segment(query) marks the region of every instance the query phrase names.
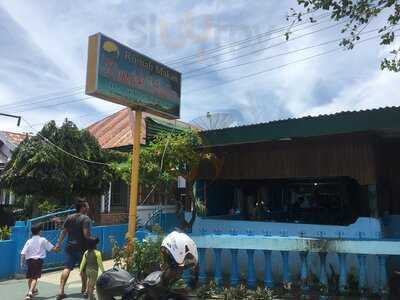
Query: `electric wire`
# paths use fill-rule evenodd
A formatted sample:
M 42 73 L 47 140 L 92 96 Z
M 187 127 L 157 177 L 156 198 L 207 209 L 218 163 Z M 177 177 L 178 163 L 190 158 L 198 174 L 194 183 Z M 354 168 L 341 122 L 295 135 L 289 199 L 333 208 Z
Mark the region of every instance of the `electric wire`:
M 245 79 L 257 76 L 266 73 L 286 67 L 290 65 L 299 63 L 310 60 L 314 58 L 318 57 L 342 50 L 344 49 L 342 47 L 338 47 L 333 49 L 326 51 L 313 55 L 297 60 L 287 63 L 279 65 L 275 67 L 263 70 L 258 72 L 252 73 L 220 83 L 214 85 L 210 85 L 202 88 L 190 90 L 191 91 L 187 91 L 184 93 L 194 93 L 210 89 L 235 82 L 239 80 Z M 363 43 L 371 40 L 380 37 L 380 35 L 378 35 L 367 39 L 357 42 L 357 44 Z
M 44 101 L 45 100 L 49 101 L 50 100 L 64 97 L 72 95 L 79 93 L 83 89 L 81 88 L 77 89 L 71 89 L 61 93 L 62 92 L 56 92 L 42 95 L 34 96 L 25 99 L 20 101 L 15 101 L 11 103 L 0 105 L 0 109 L 10 109 L 16 107 L 14 106 L 28 105 L 33 103 L 37 103 L 38 102 L 33 102 L 31 101 L 40 98 L 40 102 Z M 45 97 L 44 99 L 42 98 Z
M 111 164 L 107 163 L 100 162 L 86 159 L 80 157 L 65 150 L 51 141 L 49 139 L 42 135 L 39 132 L 35 134 L 42 138 L 43 141 L 59 150 L 60 151 L 69 156 L 76 159 L 87 163 L 99 165 L 111 166 Z M 23 121 L 30 127 L 34 130 L 35 130 L 25 118 L 22 118 Z
M 29 112 L 34 110 L 38 110 L 48 108 L 50 108 L 67 104 L 76 103 L 85 101 L 90 100 L 98 100 L 97 98 L 93 97 L 86 97 L 84 98 L 80 98 L 68 101 L 60 102 L 55 104 L 51 104 L 37 107 L 29 108 L 19 111 L 14 112 L 12 113 L 19 114 L 25 112 Z
M 201 54 L 203 55 L 213 53 L 233 47 L 240 45 L 247 42 L 259 39 L 274 33 L 284 32 L 286 30 L 304 25 L 304 24 L 308 24 L 311 22 L 307 21 L 306 22 L 302 22 L 294 25 L 292 24 L 287 25 L 264 32 L 258 34 L 254 36 L 233 42 L 224 43 L 220 46 L 205 50 Z M 168 61 L 165 63 L 173 65 L 181 63 L 188 60 L 195 59 L 198 57 L 198 54 L 193 54 L 181 58 L 177 58 L 174 60 Z M 329 16 L 328 12 L 317 17 L 321 19 L 320 20 L 324 19 Z
M 315 48 L 319 47 L 333 43 L 337 43 L 337 42 L 342 40 L 342 38 L 339 38 L 331 40 L 309 46 L 285 52 L 262 58 L 230 66 L 224 67 L 217 69 L 213 69 L 205 72 L 201 72 L 193 74 L 194 75 L 185 76 L 184 79 L 188 79 L 196 77 L 203 76 L 208 74 L 217 72 L 242 66 L 259 62 L 268 60 L 279 57 L 296 53 Z M 360 35 L 363 35 L 368 34 L 379 30 L 379 28 L 377 28 L 372 30 L 365 32 Z M 189 72 L 187 73 L 191 73 L 193 72 Z M 231 60 L 226 60 L 229 61 Z
M 231 50 L 218 54 L 213 55 L 199 58 L 197 61 L 193 62 L 193 61 L 180 64 L 179 63 L 179 67 L 190 65 L 208 60 L 242 50 L 251 47 L 259 45 L 261 42 L 265 42 L 284 37 L 281 34 L 280 35 L 274 36 L 264 40 L 263 41 L 251 44 L 244 45 L 240 47 L 231 49 Z M 343 22 L 336 23 L 323 28 L 304 35 L 302 35 L 302 37 L 328 29 L 338 26 L 345 23 L 345 21 L 341 21 Z M 330 21 L 331 20 L 325 20 L 327 21 L 317 23 L 313 23 L 305 28 L 298 29 L 291 32 L 290 34 L 308 29 Z M 294 38 L 292 38 L 288 40 L 293 40 Z M 297 37 L 296 37 L 297 40 L 299 38 Z M 285 42 L 287 42 L 286 39 Z
M 328 30 L 340 25 L 339 22 L 338 24 L 334 24 L 314 31 L 303 34 L 288 40 L 273 44 L 263 48 L 257 49 L 241 55 L 228 59 L 204 66 L 194 70 L 188 71 L 184 73 L 185 75 L 195 73 L 209 68 L 218 65 L 228 62 L 236 60 L 239 58 L 247 57 L 256 53 L 262 52 L 288 43 L 299 39 L 304 37 L 318 33 L 323 31 Z

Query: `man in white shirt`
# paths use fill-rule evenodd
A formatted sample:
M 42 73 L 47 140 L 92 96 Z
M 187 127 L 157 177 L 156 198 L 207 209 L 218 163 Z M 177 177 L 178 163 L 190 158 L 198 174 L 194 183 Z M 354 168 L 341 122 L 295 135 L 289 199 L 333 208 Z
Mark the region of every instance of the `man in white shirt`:
M 45 238 L 40 236 L 40 232 L 41 230 L 40 226 L 36 225 L 31 227 L 32 238 L 27 241 L 24 246 L 21 252 L 21 269 L 23 268 L 25 260 L 27 265 L 27 272 L 26 276 L 28 279 L 28 287 L 29 289 L 25 299 L 30 300 L 38 291 L 36 288 L 38 279 L 42 276 L 41 275 L 43 264 L 43 260 L 46 256 L 47 252 L 54 251 L 54 246 Z

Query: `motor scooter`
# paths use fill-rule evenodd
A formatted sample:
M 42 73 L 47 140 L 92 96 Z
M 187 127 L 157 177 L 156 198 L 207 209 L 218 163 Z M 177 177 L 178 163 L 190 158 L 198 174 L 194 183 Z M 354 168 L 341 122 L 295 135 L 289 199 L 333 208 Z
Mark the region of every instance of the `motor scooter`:
M 137 299 L 154 300 L 183 300 L 188 299 L 187 294 L 185 289 L 177 291 L 178 290 L 171 289 L 171 280 L 177 277 L 179 271 L 175 270 L 167 269 L 163 271 L 156 271 L 151 273 L 143 280 L 136 280 L 136 278 L 126 271 L 118 269 L 112 269 L 101 274 L 97 281 L 96 288 L 98 300 L 115 300 L 119 299 L 124 300 L 133 300 Z

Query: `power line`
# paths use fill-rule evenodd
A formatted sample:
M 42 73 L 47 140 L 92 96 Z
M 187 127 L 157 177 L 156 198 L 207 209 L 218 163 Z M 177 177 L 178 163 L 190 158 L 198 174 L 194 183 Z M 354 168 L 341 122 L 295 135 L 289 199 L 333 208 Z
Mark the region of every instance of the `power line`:
M 169 139 L 168 139 L 165 145 L 163 153 L 161 159 L 160 164 L 160 168 L 159 177 L 161 177 L 164 161 L 165 154 L 169 144 Z M 143 205 L 148 199 L 154 191 L 156 188 L 158 184 L 154 184 L 152 188 L 149 193 L 148 193 L 144 199 L 140 204 Z M 176 130 L 176 126 L 177 128 L 176 121 L 175 119 L 174 126 L 172 132 L 173 134 Z
M 333 49 L 326 51 L 310 56 L 304 58 L 280 65 L 277 66 L 272 68 L 267 69 L 236 78 L 217 84 L 208 86 L 201 88 L 188 91 L 185 93 L 193 93 L 205 90 L 210 89 L 235 82 L 239 80 L 250 78 L 279 69 L 280 69 L 293 64 L 299 63 L 310 60 L 314 58 L 329 54 L 343 49 L 342 47 L 338 47 Z M 378 35 L 358 42 L 357 44 L 359 44 L 376 38 L 380 36 Z
M 262 41 L 260 41 L 256 43 L 250 44 L 246 44 L 240 47 L 231 49 L 230 51 L 225 52 L 218 54 L 213 55 L 204 57 L 205 58 L 200 59 L 201 62 L 204 61 L 224 55 L 228 54 L 242 50 L 246 48 L 252 47 L 263 42 L 270 41 L 275 39 L 282 38 L 282 35 L 276 35 L 278 36 L 270 37 Z M 291 34 L 295 33 L 296 32 L 301 31 L 317 26 L 331 20 L 325 20 L 327 21 L 311 24 L 310 26 L 292 31 Z M 346 23 L 343 21 L 327 27 L 322 29 L 323 30 L 338 26 L 339 25 Z M 179 65 L 180 67 L 193 64 L 195 62 L 188 62 L 180 64 Z M 320 31 L 322 30 L 318 30 L 311 33 L 306 34 L 309 35 Z M 296 37 L 297 40 L 300 37 Z M 302 35 L 302 37 L 304 36 L 306 35 Z M 294 38 L 290 39 L 293 40 Z
M 27 107 L 35 107 L 34 103 L 35 104 L 39 104 L 44 103 L 55 100 L 60 99 L 68 98 L 74 96 L 80 95 L 82 92 L 80 91 L 78 92 L 73 93 L 69 94 L 66 94 L 61 96 L 49 98 L 46 98 L 41 100 L 28 103 L 23 103 L 16 105 L 12 107 L 5 107 L 1 109 L 11 110 L 22 109 L 23 109 Z
M 67 104 L 80 102 L 92 99 L 96 99 L 97 101 L 97 98 L 91 97 L 85 97 L 87 98 L 83 98 L 69 101 L 61 102 L 56 104 L 52 104 L 38 107 L 35 107 L 16 112 L 14 113 L 20 113 L 35 110 L 40 109 L 53 107 Z
M 34 99 L 39 98 L 44 96 L 37 96 L 26 99 L 17 103 L 5 105 L 0 106 L 0 108 L 13 109 L 24 107 L 28 107 L 34 104 L 42 103 L 57 99 L 60 99 L 79 94 L 81 92 L 79 91 L 71 94 L 62 95 L 57 97 L 52 97 L 33 102 L 29 99 Z M 241 44 L 250 40 L 257 39 L 268 33 L 281 31 L 291 27 L 291 25 L 285 26 L 278 29 L 263 33 L 256 36 L 252 38 L 248 38 L 244 40 L 229 43 L 229 46 L 213 48 L 208 51 L 214 51 L 219 48 L 221 49 L 231 47 L 234 45 Z M 72 101 L 64 102 L 57 104 L 53 105 L 41 106 L 36 108 L 32 108 L 31 110 L 38 109 L 47 108 L 51 107 L 85 100 L 90 98 L 81 99 L 76 101 Z M 294 27 L 306 24 L 307 23 L 299 23 L 292 27 Z M 247 45 L 241 48 L 246 48 L 255 45 L 253 44 Z M 78 86 L 77 89 L 82 90 L 82 86 Z M 231 52 L 221 53 L 220 55 L 224 55 Z M 328 14 L 324 14 L 320 16 L 326 17 Z M 312 26 L 307 27 L 302 29 L 296 31 L 303 30 Z M 210 58 L 215 57 L 219 55 L 213 55 L 215 56 L 209 57 Z M 235 52 L 241 49 L 234 49 Z M 52 93 L 47 95 L 58 94 L 56 93 Z M 22 111 L 23 112 L 27 111 L 27 109 Z M 316 24 L 312 24 L 314 27 Z M 280 37 L 277 36 L 273 38 Z M 317 24 L 318 25 L 322 23 Z M 191 55 L 194 56 L 196 55 Z M 199 70 L 194 70 L 197 71 Z M 191 73 L 193 72 L 188 72 Z
M 39 133 L 35 133 L 40 137 L 44 140 L 44 141 L 50 145 L 54 146 L 57 149 L 65 154 L 74 158 L 81 161 L 88 163 L 100 165 L 111 166 L 111 164 L 95 161 L 90 160 L 82 158 L 67 151 L 63 149 L 54 143 L 52 142 L 47 138 Z M 28 126 L 34 130 L 35 130 L 26 119 L 22 118 L 22 119 Z
M 93 112 L 89 113 L 72 118 L 68 118 L 66 117 L 62 119 L 60 118 L 53 121 L 62 121 L 66 119 L 67 119 L 76 123 L 76 120 L 79 119 L 83 119 L 88 117 L 97 116 L 107 115 L 111 113 L 107 112 L 98 112 L 92 113 Z M 42 122 L 40 123 L 35 123 L 31 125 L 31 126 L 35 127 L 47 124 L 49 122 Z M 111 115 L 119 111 L 120 110 L 113 112 Z
M 68 101 L 63 102 L 55 104 L 47 105 L 24 110 L 16 112 L 14 113 L 20 113 L 39 109 L 48 108 L 71 103 L 75 103 L 85 101 L 91 99 L 97 99 L 92 97 L 91 97 L 87 97 L 85 98 Z M 272 68 L 261 72 L 263 73 L 282 68 L 287 66 L 288 65 L 295 63 L 301 62 L 305 60 L 308 60 L 321 55 L 317 55 L 315 56 L 307 57 L 307 58 L 296 61 L 282 65 Z M 210 86 L 209 88 L 213 88 L 213 87 L 226 84 L 237 80 L 242 79 L 242 77 L 239 78 L 225 83 Z M 188 92 L 197 92 L 203 89 L 196 89 Z M 255 73 L 255 75 L 251 75 L 250 77 L 258 75 L 258 73 Z M 245 75 L 244 79 L 250 76 L 246 76 Z M 299 49 L 296 50 L 300 51 Z
M 336 39 L 335 39 L 305 47 L 289 51 L 266 57 L 234 65 L 211 70 L 204 72 L 195 73 L 195 74 L 189 76 L 185 76 L 185 79 L 189 79 L 192 78 L 206 75 L 210 73 L 214 73 L 220 71 L 234 68 L 259 62 L 268 60 L 282 56 L 288 55 L 315 48 L 329 44 L 333 43 L 337 43 L 337 42 L 342 40 L 342 38 L 338 38 Z M 368 34 L 379 30 L 379 28 L 378 28 L 362 33 L 362 35 Z M 230 59 L 226 61 L 234 60 L 236 59 L 234 59 Z M 191 73 L 193 72 L 188 72 Z
M 186 72 L 184 73 L 186 74 L 190 74 L 198 72 L 209 68 L 218 65 L 231 61 L 238 60 L 236 59 L 246 57 L 257 53 L 262 52 L 266 50 L 274 48 L 302 38 L 320 32 L 327 30 L 328 30 L 337 26 L 341 24 L 339 23 L 332 25 L 310 32 L 303 34 L 288 40 L 289 41 L 284 41 L 262 48 L 254 50 L 238 56 L 228 59 L 204 66 L 197 69 Z
M 0 108 L 9 109 L 13 109 L 16 107 L 23 106 L 45 102 L 56 99 L 74 95 L 80 93 L 80 91 L 84 89 L 84 86 L 77 86 L 72 88 L 65 91 L 54 92 L 52 93 L 35 96 L 23 99 L 23 100 L 8 104 L 0 105 Z M 222 50 L 238 45 L 245 43 L 249 41 L 259 39 L 268 34 L 280 32 L 286 29 L 297 27 L 310 23 L 308 21 L 307 22 L 299 23 L 293 26 L 292 25 L 288 25 L 272 30 L 258 34 L 254 37 L 248 38 L 234 42 L 230 42 L 222 45 L 218 47 L 207 50 L 203 53 L 210 53 Z M 174 60 L 173 64 L 191 57 L 196 57 L 198 54 L 193 54 L 185 57 L 179 58 Z M 38 98 L 42 98 L 43 97 L 50 97 L 45 99 L 41 99 L 40 101 L 32 102 L 31 101 Z M 325 18 L 330 15 L 326 13 L 317 17 Z M 76 91 L 75 93 L 62 95 L 68 91 Z M 245 47 L 254 46 L 252 45 L 248 45 Z M 304 28 L 299 30 L 307 29 L 308 27 Z M 240 49 L 235 49 L 236 51 Z M 227 54 L 224 53 L 220 55 Z M 280 37 L 278 36 L 273 38 Z M 322 23 L 316 24 L 318 25 Z M 315 26 L 315 24 L 312 25 Z
M 285 30 L 301 26 L 310 22 L 308 21 L 304 22 L 301 22 L 294 25 L 292 24 L 286 25 L 275 29 L 260 33 L 252 37 L 251 37 L 233 42 L 230 42 L 224 43 L 220 46 L 203 51 L 202 55 L 207 54 L 213 53 L 232 47 L 243 44 L 244 43 L 262 38 L 271 34 L 285 31 Z M 177 58 L 173 60 L 165 62 L 167 63 L 165 64 L 175 64 L 180 63 L 187 60 L 197 58 L 199 54 L 193 54 L 181 58 Z M 329 16 L 329 13 L 324 13 L 317 17 L 323 19 Z
M 33 100 L 44 97 L 48 97 L 51 95 L 54 95 L 52 97 L 45 99 L 52 99 L 59 98 L 58 96 L 54 96 L 55 95 L 64 94 L 68 93 L 67 92 L 66 90 L 65 92 L 56 92 L 43 95 L 30 97 L 20 101 L 16 101 L 12 103 L 1 105 L 0 106 L 1 109 L 6 108 L 4 109 L 9 109 L 10 107 L 23 105 L 28 104 L 37 103 L 35 102 L 30 102 Z M 78 88 L 74 88 L 67 91 L 70 92 L 75 91 L 73 94 L 78 93 L 76 90 L 82 90 L 82 88 L 76 89 Z

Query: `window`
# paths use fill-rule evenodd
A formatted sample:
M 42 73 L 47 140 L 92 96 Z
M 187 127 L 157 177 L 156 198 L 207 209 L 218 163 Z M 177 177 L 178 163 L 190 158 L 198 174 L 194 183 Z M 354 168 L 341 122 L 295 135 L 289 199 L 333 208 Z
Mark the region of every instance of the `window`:
M 129 200 L 130 191 L 130 187 L 123 181 L 122 180 L 118 180 L 112 184 L 111 193 L 111 211 L 127 211 Z

